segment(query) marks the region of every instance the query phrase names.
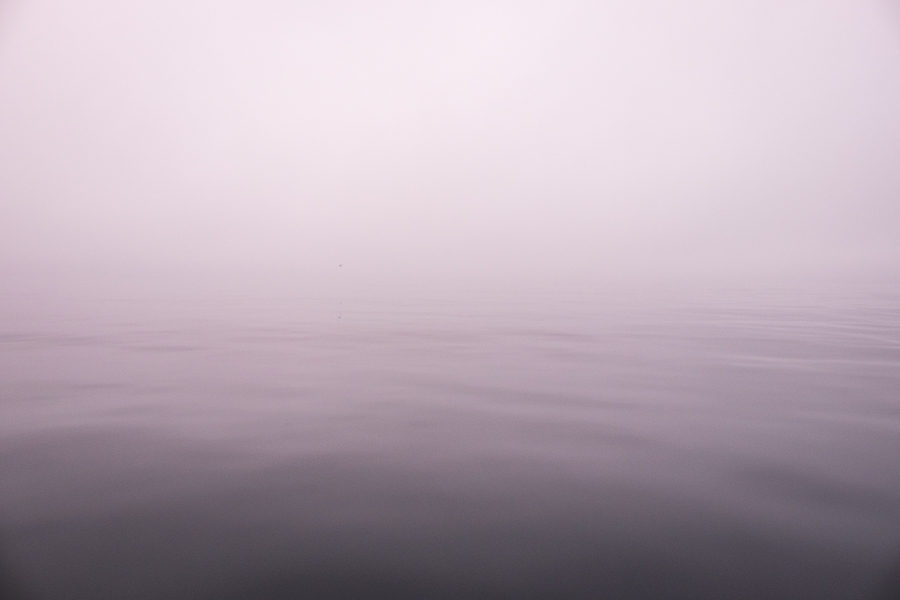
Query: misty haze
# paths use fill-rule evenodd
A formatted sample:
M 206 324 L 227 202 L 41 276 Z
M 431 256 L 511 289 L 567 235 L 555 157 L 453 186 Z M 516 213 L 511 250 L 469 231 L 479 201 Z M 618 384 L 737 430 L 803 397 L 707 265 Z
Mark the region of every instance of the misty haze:
M 474 1 L 159 0 L 154 2 L 11 0 L 0 4 L 0 598 L 11 600 L 465 598 L 890 600 L 900 595 L 900 8 L 886 0 Z

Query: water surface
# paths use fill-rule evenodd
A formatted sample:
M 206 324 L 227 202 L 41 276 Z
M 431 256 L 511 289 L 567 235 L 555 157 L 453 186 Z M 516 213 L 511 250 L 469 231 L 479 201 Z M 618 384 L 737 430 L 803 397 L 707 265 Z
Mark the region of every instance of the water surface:
M 55 599 L 464 598 L 792 598 L 900 598 L 900 300 L 885 292 L 742 290 L 690 297 L 635 294 L 436 295 L 393 298 L 230 295 L 108 295 L 47 303 L 19 297 L 4 309 L 0 330 L 0 574 L 10 596 Z

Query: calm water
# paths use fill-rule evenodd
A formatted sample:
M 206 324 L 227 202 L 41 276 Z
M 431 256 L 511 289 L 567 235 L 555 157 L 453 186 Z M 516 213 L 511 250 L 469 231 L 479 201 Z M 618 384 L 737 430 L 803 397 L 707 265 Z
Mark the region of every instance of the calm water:
M 343 298 L 123 295 L 49 303 L 21 296 L 3 309 L 0 332 L 0 554 L 4 591 L 9 597 L 59 599 L 503 598 L 900 599 L 900 296 L 883 293 L 750 291 L 702 296 L 571 294 L 405 298 L 397 301 Z

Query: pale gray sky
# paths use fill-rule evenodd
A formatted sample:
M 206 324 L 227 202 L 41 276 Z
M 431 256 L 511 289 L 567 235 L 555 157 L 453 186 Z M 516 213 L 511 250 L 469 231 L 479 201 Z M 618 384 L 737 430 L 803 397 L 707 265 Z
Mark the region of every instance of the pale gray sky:
M 900 17 L 886 1 L 842 0 L 451 1 L 121 0 L 14 0 L 0 14 L 0 263 L 7 271 L 254 270 L 303 276 L 330 271 L 338 263 L 361 275 L 515 276 L 588 278 L 612 272 L 651 274 L 657 271 L 882 268 L 900 262 Z

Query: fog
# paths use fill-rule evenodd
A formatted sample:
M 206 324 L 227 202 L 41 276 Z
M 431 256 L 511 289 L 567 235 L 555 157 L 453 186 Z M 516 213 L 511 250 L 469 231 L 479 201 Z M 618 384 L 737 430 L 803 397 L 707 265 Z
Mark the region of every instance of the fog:
M 94 600 L 528 598 L 713 600 L 900 598 L 900 208 L 900 5 L 884 0 L 0 0 L 0 597 Z
M 900 251 L 900 118 L 900 20 L 886 2 L 817 1 L 538 1 L 330 2 L 162 0 L 151 2 L 17 0 L 4 4 L 0 18 L 0 268 L 13 283 L 28 276 L 78 279 L 147 273 L 220 274 L 254 273 L 305 280 L 336 276 L 371 281 L 395 279 L 594 281 L 610 276 L 663 277 L 852 272 L 895 273 Z

